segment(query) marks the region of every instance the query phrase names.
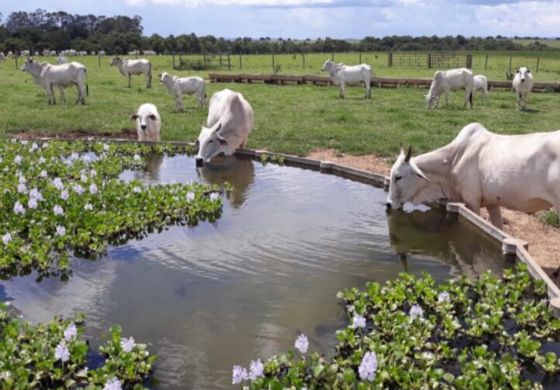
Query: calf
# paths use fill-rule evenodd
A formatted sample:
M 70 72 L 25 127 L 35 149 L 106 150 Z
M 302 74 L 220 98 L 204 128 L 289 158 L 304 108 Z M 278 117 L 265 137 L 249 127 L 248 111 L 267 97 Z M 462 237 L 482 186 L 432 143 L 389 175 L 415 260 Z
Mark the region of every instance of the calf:
M 534 84 L 533 77 L 528 68 L 524 67 L 520 67 L 517 71 L 512 83 L 513 89 L 515 90 L 517 98 L 517 111 L 523 111 L 527 110 L 528 97 L 532 89 Z
M 151 88 L 152 76 L 152 65 L 150 61 L 146 59 L 131 60 L 126 58 L 122 59 L 119 57 L 113 57 L 110 65 L 117 66 L 121 74 L 128 77 L 128 87 L 131 88 L 131 75 L 137 75 L 144 74 L 146 81 L 146 88 Z
M 144 103 L 138 108 L 137 112 L 132 115 L 131 119 L 136 121 L 136 126 L 138 138 L 138 141 L 160 142 L 160 138 L 161 118 L 155 105 L 148 103 Z
M 448 96 L 450 91 L 454 91 L 460 89 L 465 89 L 465 108 L 469 103 L 471 110 L 473 106 L 474 78 L 472 71 L 465 68 L 461 68 L 444 71 L 439 70 L 435 72 L 428 94 L 425 97 L 427 109 L 431 109 L 435 102 L 435 107 L 436 109 L 439 103 L 439 98 L 441 94 L 445 94 L 446 104 L 448 106 Z
M 241 94 L 227 89 L 225 89 L 214 94 L 210 100 L 209 105 L 209 111 L 207 121 L 207 127 L 203 126 L 196 143 L 198 147 L 198 153 L 196 159 L 197 166 L 201 166 L 205 163 L 209 163 L 214 157 L 222 153 L 229 155 L 233 154 L 237 148 L 243 148 L 254 125 L 254 116 L 252 107 L 244 98 Z
M 485 101 L 487 100 L 488 92 L 488 84 L 486 76 L 482 75 L 477 75 L 475 76 L 474 77 L 474 92 L 478 91 L 479 89 L 481 92 L 482 100 Z
M 338 64 L 331 60 L 326 60 L 321 69 L 323 71 L 327 71 L 330 75 L 333 82 L 337 85 L 339 85 L 340 93 L 340 98 L 345 98 L 345 87 L 347 85 L 364 83 L 366 90 L 365 98 L 367 99 L 371 98 L 371 84 L 372 70 L 370 65 L 363 64 L 352 66 L 347 66 L 341 63 Z
M 188 77 L 179 77 L 171 75 L 165 72 L 160 75 L 160 81 L 168 90 L 171 95 L 175 98 L 176 108 L 179 111 L 183 111 L 183 106 L 182 95 L 185 94 L 190 95 L 195 94 L 201 108 L 204 106 L 206 97 L 205 88 L 205 80 L 198 76 Z

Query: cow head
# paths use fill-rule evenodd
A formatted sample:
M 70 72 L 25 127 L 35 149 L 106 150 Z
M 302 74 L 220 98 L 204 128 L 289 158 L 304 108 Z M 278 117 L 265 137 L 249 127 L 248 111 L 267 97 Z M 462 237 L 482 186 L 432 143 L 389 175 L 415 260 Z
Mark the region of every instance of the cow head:
M 199 136 L 196 142 L 196 145 L 198 149 L 197 157 L 196 158 L 197 166 L 201 166 L 205 163 L 209 163 L 211 159 L 223 152 L 224 147 L 229 143 L 220 133 L 222 125 L 218 122 L 214 127 L 208 128 L 203 126 Z
M 167 79 L 171 78 L 172 76 L 166 72 L 163 72 L 163 73 L 159 75 L 160 80 L 160 84 L 164 84 L 165 83 Z
M 137 122 L 137 129 L 143 131 L 145 131 L 149 125 L 149 121 L 155 121 L 157 120 L 157 116 L 153 113 L 144 112 L 142 113 L 135 113 L 131 115 L 131 120 L 133 120 Z
M 434 105 L 435 101 L 436 103 L 438 99 L 438 96 L 430 91 L 429 93 L 425 95 L 426 107 L 426 109 L 430 110 Z
M 418 168 L 412 159 L 412 151 L 410 146 L 406 155 L 401 146 L 401 151 L 399 156 L 391 169 L 390 178 L 390 182 L 387 201 L 387 208 L 401 208 L 404 203 L 411 201 L 415 198 L 417 193 L 422 189 L 429 180 L 425 174 Z
M 111 61 L 110 64 L 112 66 L 120 66 L 122 64 L 123 60 L 118 56 L 114 56 Z
M 521 82 L 525 82 L 530 76 L 530 72 L 528 68 L 526 67 L 522 67 L 518 69 L 516 73 L 519 78 Z
M 334 63 L 331 59 L 327 59 L 321 68 L 321 71 L 325 71 L 325 70 L 329 71 L 334 64 Z

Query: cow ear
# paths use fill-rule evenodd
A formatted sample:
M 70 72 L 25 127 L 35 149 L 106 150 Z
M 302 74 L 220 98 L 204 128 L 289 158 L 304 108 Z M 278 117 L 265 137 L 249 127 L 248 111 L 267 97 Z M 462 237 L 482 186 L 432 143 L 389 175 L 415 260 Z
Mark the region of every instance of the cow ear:
M 222 125 L 221 124 L 220 122 L 215 130 L 216 133 L 220 130 Z
M 412 148 L 413 147 L 409 146 L 405 159 L 405 162 L 410 162 L 412 155 Z
M 131 115 L 131 120 L 135 120 L 138 119 L 139 115 L 136 113 L 135 113 Z

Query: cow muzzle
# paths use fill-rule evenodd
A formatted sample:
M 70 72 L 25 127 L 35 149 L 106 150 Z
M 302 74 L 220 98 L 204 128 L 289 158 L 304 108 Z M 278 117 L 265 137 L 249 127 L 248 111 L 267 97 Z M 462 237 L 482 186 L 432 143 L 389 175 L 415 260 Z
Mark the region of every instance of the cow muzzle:
M 144 130 L 146 130 L 147 125 L 146 127 L 146 125 L 141 125 L 141 129 Z
M 525 79 L 523 78 L 522 77 L 521 82 L 525 82 Z

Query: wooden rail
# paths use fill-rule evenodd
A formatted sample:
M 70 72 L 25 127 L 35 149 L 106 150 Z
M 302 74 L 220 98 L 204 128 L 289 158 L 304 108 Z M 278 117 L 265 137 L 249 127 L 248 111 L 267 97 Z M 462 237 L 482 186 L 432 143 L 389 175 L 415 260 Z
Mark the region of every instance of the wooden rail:
M 313 75 L 300 75 L 264 74 L 260 75 L 246 74 L 230 74 L 210 73 L 209 78 L 211 82 L 232 82 L 245 83 L 262 82 L 268 84 L 275 84 L 279 85 L 292 84 L 334 85 L 332 81 L 329 77 Z M 371 86 L 382 88 L 397 88 L 402 87 L 429 88 L 432 79 L 394 78 L 373 77 L 371 81 Z M 560 92 L 560 82 L 551 83 L 535 82 L 533 91 L 538 92 Z M 488 80 L 489 89 L 511 89 L 512 81 L 498 81 Z

